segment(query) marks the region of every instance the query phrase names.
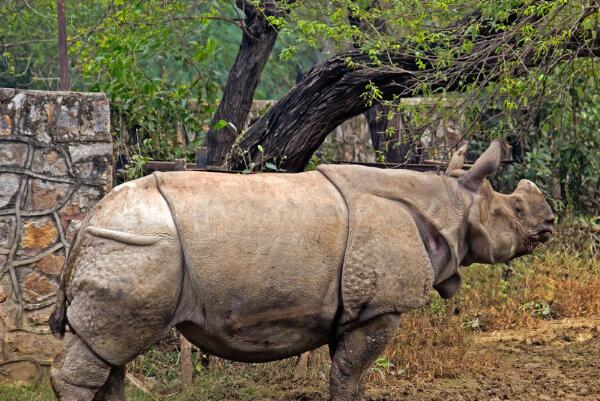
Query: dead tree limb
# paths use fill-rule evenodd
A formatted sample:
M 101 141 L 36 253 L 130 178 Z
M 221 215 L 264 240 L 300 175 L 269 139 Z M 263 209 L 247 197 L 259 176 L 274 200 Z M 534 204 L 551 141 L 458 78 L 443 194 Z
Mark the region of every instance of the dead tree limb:
M 181 363 L 181 377 L 182 383 L 184 390 L 189 390 L 192 385 L 193 374 L 192 353 L 192 346 L 190 342 L 181 334 L 179 334 L 181 346 L 181 353 L 180 357 Z

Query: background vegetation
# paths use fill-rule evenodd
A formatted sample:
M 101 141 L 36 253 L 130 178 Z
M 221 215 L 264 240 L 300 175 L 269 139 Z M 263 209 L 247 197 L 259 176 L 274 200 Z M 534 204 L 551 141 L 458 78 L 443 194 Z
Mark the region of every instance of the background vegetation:
M 432 0 L 415 2 L 333 0 L 324 2 L 279 2 L 280 13 L 271 15 L 265 7 L 265 16 L 279 35 L 255 94 L 255 99 L 279 99 L 315 65 L 351 48 L 367 56 L 366 67 L 400 69 L 400 65 L 385 61 L 398 53 L 411 55 L 416 61 L 415 83 L 403 96 L 423 95 L 445 100 L 456 96 L 449 89 L 461 92 L 449 113 L 464 113 L 464 136 L 485 146 L 490 137 L 506 137 L 513 147 L 514 164 L 497 180 L 501 189 L 510 190 L 521 176 L 534 179 L 552 199 L 556 210 L 597 215 L 600 208 L 600 101 L 598 60 L 596 51 L 599 17 L 597 3 L 571 0 L 533 1 Z M 235 3 L 212 0 L 179 1 L 171 0 L 103 0 L 92 2 L 66 2 L 72 90 L 105 91 L 111 99 L 118 168 L 128 163 L 129 177 L 139 174 L 141 164 L 150 159 L 170 159 L 184 157 L 194 161 L 194 149 L 204 142 L 244 31 L 244 13 Z M 55 0 L 6 0 L 0 12 L 0 86 L 53 90 L 58 86 Z M 407 160 L 419 153 L 419 135 L 436 124 L 430 106 L 408 110 L 416 126 L 407 136 L 387 129 L 388 146 L 412 148 L 401 155 Z M 376 81 L 362 88 L 364 103 L 388 107 L 380 119 L 407 112 L 397 96 L 387 97 Z M 477 78 L 454 71 L 475 60 L 490 60 L 492 68 L 482 68 Z M 477 44 L 486 29 L 493 33 L 495 55 Z M 348 67 L 358 68 L 361 62 L 349 58 Z M 269 2 L 251 1 L 261 11 Z M 453 82 L 452 86 L 435 84 L 441 80 Z

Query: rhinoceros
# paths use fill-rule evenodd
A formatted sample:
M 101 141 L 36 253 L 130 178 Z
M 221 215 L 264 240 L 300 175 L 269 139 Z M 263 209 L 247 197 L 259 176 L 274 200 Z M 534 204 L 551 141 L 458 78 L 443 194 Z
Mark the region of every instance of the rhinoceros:
M 57 306 L 49 322 L 53 331 L 63 335 L 68 322 L 73 335 L 51 366 L 51 382 L 60 401 L 124 400 L 124 365 L 176 328 L 192 343 L 214 355 L 236 361 L 257 362 L 279 360 L 328 344 L 331 357 L 330 393 L 332 401 L 354 401 L 362 398 L 365 372 L 395 335 L 401 313 L 425 305 L 432 287 L 447 299 L 460 288 L 459 266 L 474 263 L 498 263 L 526 254 L 552 235 L 554 215 L 537 186 L 523 179 L 511 195 L 496 193 L 486 179 L 499 168 L 503 145 L 495 140 L 468 172 L 462 170 L 464 147 L 453 156 L 446 175 L 343 165 L 321 165 L 316 171 L 293 174 L 265 174 L 245 175 L 199 172 L 158 173 L 115 187 L 93 210 L 81 225 L 64 271 Z

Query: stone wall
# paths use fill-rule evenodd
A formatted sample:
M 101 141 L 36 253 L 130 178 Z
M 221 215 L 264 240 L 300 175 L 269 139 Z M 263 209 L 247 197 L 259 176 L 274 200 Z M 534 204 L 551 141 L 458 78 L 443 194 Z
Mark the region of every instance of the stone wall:
M 395 146 L 404 138 L 418 139 L 424 159 L 440 161 L 446 159 L 448 148 L 454 146 L 462 139 L 464 132 L 464 117 L 462 113 L 448 112 L 454 108 L 452 103 L 447 104 L 434 99 L 416 97 L 401 100 L 404 107 L 403 111 L 395 112 L 388 126 L 398 133 L 391 138 L 387 138 L 385 132 L 379 132 L 382 144 L 387 142 L 389 146 Z M 345 121 L 333 130 L 315 153 L 320 158 L 326 162 L 339 161 L 371 163 L 377 161 L 371 138 L 368 122 L 363 113 Z M 244 130 L 266 113 L 277 101 L 271 100 L 254 100 Z M 426 107 L 431 119 L 426 123 L 413 121 L 415 117 L 412 112 L 413 107 Z M 379 118 L 388 118 L 389 108 Z
M 375 162 L 375 153 L 372 145 L 370 133 L 367 120 L 363 114 L 345 121 L 330 133 L 317 152 L 324 160 L 331 161 Z
M 334 129 L 327 137 L 316 153 L 321 158 L 327 161 L 342 161 L 371 162 L 375 162 L 375 153 L 373 150 L 368 124 L 365 115 L 361 114 L 344 122 Z M 244 129 L 246 129 L 266 113 L 276 102 L 275 100 L 254 100 Z
M 0 377 L 25 380 L 38 373 L 39 367 L 48 364 L 62 344 L 49 333 L 47 320 L 52 310 L 66 253 L 73 238 L 75 228 L 94 204 L 112 187 L 112 150 L 109 104 L 104 94 L 91 93 L 47 92 L 0 89 Z

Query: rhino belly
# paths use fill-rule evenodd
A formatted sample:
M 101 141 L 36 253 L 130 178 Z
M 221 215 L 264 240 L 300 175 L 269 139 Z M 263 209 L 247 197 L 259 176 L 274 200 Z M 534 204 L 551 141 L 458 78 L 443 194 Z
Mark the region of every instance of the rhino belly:
M 187 172 L 157 175 L 160 188 L 172 211 L 184 250 L 185 275 L 181 298 L 174 322 L 190 340 L 211 353 L 231 359 L 245 361 L 264 361 L 284 358 L 327 343 L 338 310 L 340 273 L 347 237 L 347 211 L 344 200 L 334 186 L 319 172 L 295 174 L 267 174 L 247 176 Z
M 332 286 L 332 294 L 328 294 L 329 305 L 312 304 L 302 299 L 295 299 L 283 294 L 262 299 L 254 299 L 252 294 L 228 294 L 220 304 L 212 304 L 209 299 L 205 304 L 202 296 L 196 297 L 196 302 L 204 303 L 204 307 L 189 309 L 181 313 L 182 321 L 177 327 L 192 343 L 211 354 L 232 360 L 247 362 L 262 362 L 276 360 L 296 355 L 328 343 L 329 337 L 332 331 L 337 305 L 337 286 Z

